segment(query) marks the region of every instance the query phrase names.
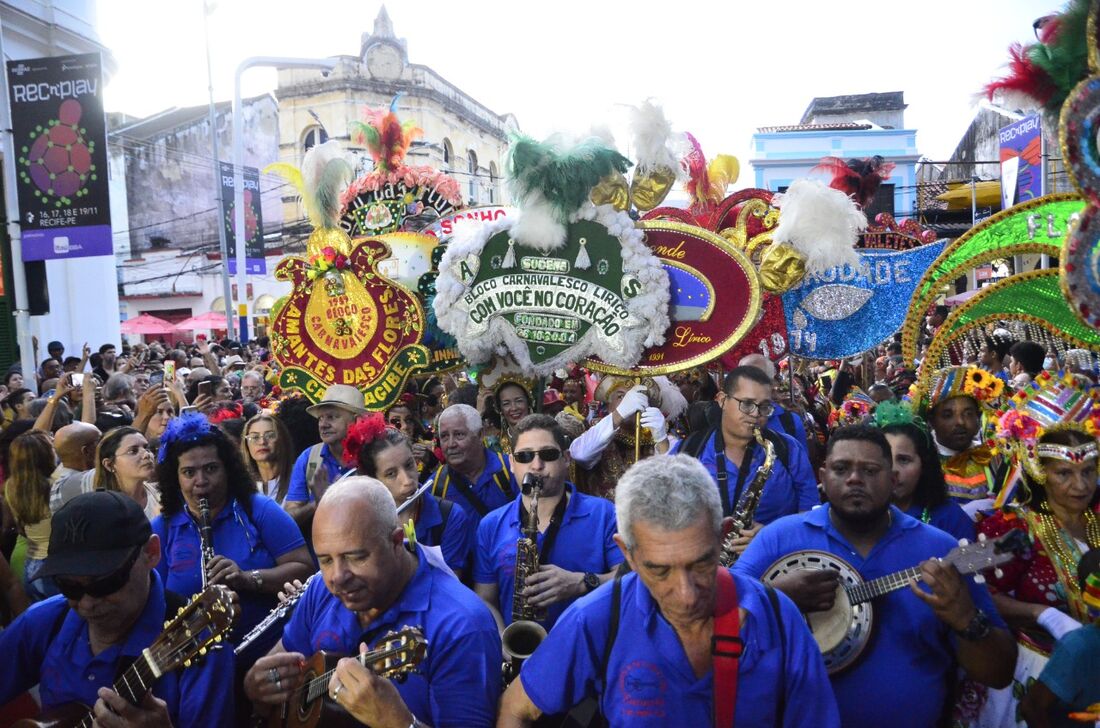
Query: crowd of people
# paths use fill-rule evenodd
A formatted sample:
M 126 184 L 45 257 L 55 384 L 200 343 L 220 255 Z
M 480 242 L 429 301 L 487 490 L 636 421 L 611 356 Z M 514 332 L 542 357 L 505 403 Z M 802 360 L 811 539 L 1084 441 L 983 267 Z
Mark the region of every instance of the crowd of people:
M 0 720 L 81 703 L 100 726 L 168 726 L 325 725 L 331 709 L 378 728 L 552 725 L 923 726 L 1057 726 L 1100 704 L 1100 447 L 1100 400 L 1094 359 L 1084 352 L 1057 352 L 998 328 L 950 367 L 904 361 L 894 341 L 856 361 L 789 364 L 750 354 L 726 372 L 714 365 L 641 381 L 571 369 L 541 382 L 504 374 L 488 384 L 461 373 L 417 378 L 385 412 L 369 412 L 356 387 L 331 384 L 317 402 L 278 390 L 266 341 L 81 347 L 79 358 L 54 341 L 36 372 L 9 371 L 4 380 L 0 465 L 4 496 L 0 553 L 0 656 Z M 183 604 L 220 587 L 232 594 L 234 620 L 219 646 L 161 670 L 158 637 Z M 933 309 L 926 323 L 930 336 L 944 317 Z

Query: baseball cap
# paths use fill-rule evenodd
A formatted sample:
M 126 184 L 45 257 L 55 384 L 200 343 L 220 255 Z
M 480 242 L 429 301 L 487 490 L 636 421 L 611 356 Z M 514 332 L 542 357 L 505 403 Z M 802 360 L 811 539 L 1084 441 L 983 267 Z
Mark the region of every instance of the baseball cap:
M 101 577 L 117 571 L 134 552 L 135 547 L 145 544 L 152 532 L 149 521 L 141 507 L 131 497 L 116 491 L 96 491 L 77 496 L 60 508 L 52 517 L 48 556 L 38 575 L 42 577 L 65 576 Z

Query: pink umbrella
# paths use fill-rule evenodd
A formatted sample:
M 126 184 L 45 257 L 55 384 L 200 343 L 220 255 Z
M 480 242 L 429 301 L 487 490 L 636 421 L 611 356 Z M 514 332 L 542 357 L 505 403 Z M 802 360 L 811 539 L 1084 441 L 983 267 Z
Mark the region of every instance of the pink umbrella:
M 225 329 L 227 328 L 225 316 L 223 312 L 215 312 L 211 311 L 182 321 L 175 325 L 175 330 L 204 330 Z
M 127 334 L 153 335 L 160 334 L 172 334 L 177 332 L 176 327 L 171 323 L 165 320 L 146 313 L 122 322 L 120 328 L 122 333 Z

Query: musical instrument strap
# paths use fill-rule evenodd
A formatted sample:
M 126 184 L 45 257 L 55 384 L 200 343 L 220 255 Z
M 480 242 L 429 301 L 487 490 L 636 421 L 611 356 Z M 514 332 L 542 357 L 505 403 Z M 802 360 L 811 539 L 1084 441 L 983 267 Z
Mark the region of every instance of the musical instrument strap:
M 723 509 L 723 516 L 731 516 L 735 506 L 739 501 L 748 472 L 748 467 L 752 462 L 752 457 L 755 440 L 750 440 L 745 449 L 741 464 L 739 465 L 737 481 L 731 504 L 727 487 L 728 477 L 724 441 L 720 427 L 716 431 L 714 443 L 717 481 Z
M 714 630 L 712 643 L 714 727 L 719 728 L 730 728 L 734 725 L 738 679 L 739 659 L 743 651 L 743 642 L 740 637 L 740 625 L 739 604 L 735 582 L 727 568 L 719 567 L 717 573 L 717 593 L 715 609 Z
M 569 493 L 565 491 L 552 514 L 546 530 L 543 535 L 543 539 L 539 554 L 539 564 L 547 563 L 563 519 Z M 522 501 L 520 501 L 520 514 L 521 530 L 526 524 L 529 516 L 526 509 L 522 507 Z

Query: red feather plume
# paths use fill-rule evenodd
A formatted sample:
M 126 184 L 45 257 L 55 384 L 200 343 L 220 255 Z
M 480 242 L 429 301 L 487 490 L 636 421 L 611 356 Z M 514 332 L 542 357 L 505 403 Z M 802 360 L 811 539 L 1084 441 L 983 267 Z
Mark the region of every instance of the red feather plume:
M 833 176 L 829 186 L 842 192 L 850 197 L 863 208 L 869 207 L 882 182 L 889 178 L 895 167 L 894 163 L 885 161 L 881 156 L 876 155 L 869 158 L 845 160 L 835 157 L 825 157 L 810 171 L 827 173 Z
M 343 460 L 345 465 L 351 467 L 358 465 L 358 455 L 361 448 L 369 444 L 383 434 L 388 427 L 384 416 L 379 412 L 357 418 L 349 427 L 343 443 Z
M 1032 61 L 1029 56 L 1029 48 L 1017 43 L 1012 45 L 1009 50 L 1010 56 L 1008 67 L 1008 75 L 987 84 L 984 89 L 986 96 L 992 101 L 996 93 L 1021 94 L 1034 100 L 1037 106 L 1045 106 L 1056 91 L 1056 86 L 1047 72 Z

